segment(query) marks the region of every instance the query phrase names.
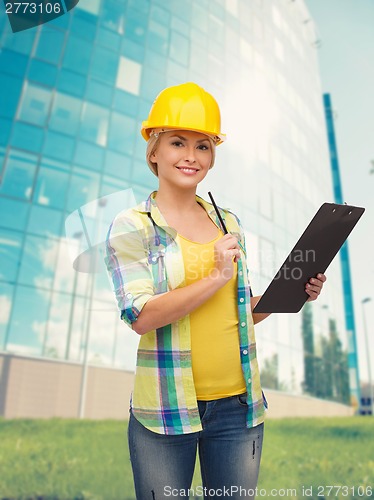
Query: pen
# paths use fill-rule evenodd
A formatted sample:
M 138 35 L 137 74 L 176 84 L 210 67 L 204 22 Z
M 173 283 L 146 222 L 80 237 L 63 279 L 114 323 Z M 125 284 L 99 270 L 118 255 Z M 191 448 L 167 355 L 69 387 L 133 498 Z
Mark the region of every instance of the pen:
M 208 192 L 208 194 L 210 198 L 216 213 L 218 217 L 222 227 L 224 234 L 228 234 L 228 231 L 220 213 L 212 195 L 211 192 Z M 240 242 L 239 240 L 238 243 L 245 255 L 246 253 L 243 247 Z
M 214 207 L 216 213 L 218 217 L 222 227 L 224 234 L 228 234 L 228 231 L 222 218 L 219 211 L 217 206 L 215 202 L 211 193 L 212 192 L 208 192 L 208 194 Z

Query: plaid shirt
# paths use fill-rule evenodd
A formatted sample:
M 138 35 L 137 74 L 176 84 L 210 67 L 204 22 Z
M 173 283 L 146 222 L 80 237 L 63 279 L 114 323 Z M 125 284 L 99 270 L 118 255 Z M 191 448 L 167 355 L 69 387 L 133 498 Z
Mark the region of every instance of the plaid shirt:
M 122 319 L 130 326 L 136 320 L 147 300 L 154 295 L 166 292 L 185 285 L 184 266 L 182 252 L 175 239 L 176 233 L 167 224 L 154 199 L 156 192 L 152 192 L 146 201 L 131 209 L 119 213 L 110 227 L 107 240 L 105 261 L 112 280 Z M 131 406 L 134 416 L 148 429 L 160 434 L 184 434 L 202 430 L 197 404 L 192 371 L 190 325 L 189 314 L 174 323 L 166 325 L 141 336 L 137 354 L 137 366 Z M 241 364 L 248 395 L 247 427 L 253 427 L 263 422 L 266 402 L 261 390 L 253 322 L 250 302 L 251 292 L 246 264 L 244 233 L 236 216 L 227 210 L 219 210 L 229 232 L 237 235 L 242 246 L 241 257 L 238 261 L 238 289 L 237 298 Z M 201 204 L 215 224 L 220 228 L 220 223 L 212 205 L 196 195 L 196 200 Z

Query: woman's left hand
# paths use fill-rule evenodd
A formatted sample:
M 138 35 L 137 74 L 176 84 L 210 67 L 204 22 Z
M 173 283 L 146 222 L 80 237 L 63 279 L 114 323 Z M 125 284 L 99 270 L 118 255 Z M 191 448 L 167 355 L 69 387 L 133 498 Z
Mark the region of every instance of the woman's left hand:
M 307 302 L 313 301 L 317 299 L 323 287 L 323 285 L 327 278 L 324 274 L 319 273 L 315 278 L 310 278 L 308 283 L 306 285 L 305 290 L 309 297 L 307 300 Z

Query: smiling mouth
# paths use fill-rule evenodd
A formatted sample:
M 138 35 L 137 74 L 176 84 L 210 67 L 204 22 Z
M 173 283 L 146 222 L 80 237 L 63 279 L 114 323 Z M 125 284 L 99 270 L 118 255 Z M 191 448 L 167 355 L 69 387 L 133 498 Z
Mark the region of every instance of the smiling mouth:
M 199 169 L 188 167 L 176 167 L 177 169 L 187 173 L 191 173 L 199 171 L 197 170 Z

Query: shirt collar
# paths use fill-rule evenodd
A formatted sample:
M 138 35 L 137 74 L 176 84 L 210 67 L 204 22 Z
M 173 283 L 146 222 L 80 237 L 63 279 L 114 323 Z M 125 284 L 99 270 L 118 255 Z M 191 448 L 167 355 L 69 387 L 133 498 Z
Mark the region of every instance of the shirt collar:
M 157 191 L 153 191 L 145 201 L 138 205 L 135 210 L 142 213 L 146 213 L 151 216 L 151 217 L 157 225 L 165 228 L 167 227 L 167 223 L 162 214 L 158 208 L 156 203 L 155 198 Z M 196 201 L 203 207 L 217 227 L 223 230 L 221 227 L 218 217 L 212 204 L 208 202 L 196 194 Z M 225 223 L 225 211 L 220 208 L 220 214 Z

